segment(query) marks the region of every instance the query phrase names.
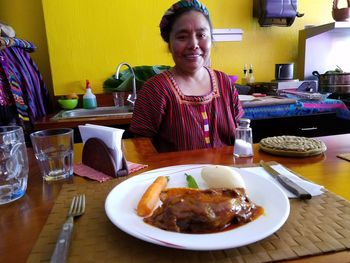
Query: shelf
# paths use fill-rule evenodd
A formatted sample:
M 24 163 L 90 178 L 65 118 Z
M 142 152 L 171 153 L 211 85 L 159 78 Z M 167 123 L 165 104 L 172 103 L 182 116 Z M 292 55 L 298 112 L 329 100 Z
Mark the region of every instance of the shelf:
M 236 42 L 237 41 L 242 41 L 243 31 L 242 29 L 213 29 L 213 41 L 216 42 L 227 42 L 232 41 Z
M 349 31 L 350 33 L 350 22 L 333 22 L 331 23 L 325 24 L 323 25 L 306 27 L 306 28 L 302 30 L 300 30 L 305 32 L 305 38 L 309 38 L 328 32 L 333 31 L 331 32 L 344 31 Z

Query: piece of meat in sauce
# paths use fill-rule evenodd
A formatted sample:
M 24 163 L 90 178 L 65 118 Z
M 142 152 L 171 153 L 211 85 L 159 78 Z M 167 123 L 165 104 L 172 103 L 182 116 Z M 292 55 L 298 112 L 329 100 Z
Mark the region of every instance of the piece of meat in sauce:
M 245 190 L 241 188 L 231 189 L 208 189 L 204 190 L 185 188 L 170 188 L 165 190 L 160 194 L 160 198 L 162 205 L 156 209 L 150 217 L 144 219 L 145 222 L 162 229 L 176 232 L 189 233 L 205 233 L 219 231 L 231 224 L 242 224 L 251 220 L 251 218 L 256 208 L 255 204 L 251 202 L 245 194 Z

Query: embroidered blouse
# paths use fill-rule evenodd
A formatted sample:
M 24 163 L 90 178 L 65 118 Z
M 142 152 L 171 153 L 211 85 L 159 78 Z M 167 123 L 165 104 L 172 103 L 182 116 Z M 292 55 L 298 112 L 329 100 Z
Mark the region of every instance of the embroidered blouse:
M 138 93 L 138 97 L 136 101 L 130 128 L 130 131 L 138 135 L 152 138 L 153 143 L 159 152 L 189 150 L 204 148 L 219 147 L 234 144 L 235 131 L 237 126 L 238 120 L 243 116 L 243 110 L 239 101 L 237 91 L 234 86 L 225 73 L 207 68 L 211 78 L 212 89 L 210 93 L 203 96 L 190 96 L 183 94 L 177 85 L 171 71 L 165 71 L 153 77 L 146 82 Z

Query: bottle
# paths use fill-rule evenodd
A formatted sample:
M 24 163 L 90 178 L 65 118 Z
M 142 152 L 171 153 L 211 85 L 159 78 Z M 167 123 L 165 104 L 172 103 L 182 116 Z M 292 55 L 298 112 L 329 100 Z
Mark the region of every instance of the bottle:
M 243 85 L 247 84 L 248 75 L 247 64 L 244 64 L 243 75 L 243 79 L 242 77 L 241 84 Z
M 89 80 L 86 80 L 86 92 L 83 97 L 83 108 L 88 109 L 93 109 L 97 107 L 97 105 L 96 96 L 92 93 Z
M 248 80 L 247 78 L 247 82 L 248 84 L 252 84 L 256 81 L 255 80 L 253 73 L 253 69 L 252 64 L 250 64 L 249 75 Z
M 253 146 L 252 141 L 253 143 L 252 136 L 252 130 L 250 126 L 250 119 L 242 118 L 239 121 L 239 125 L 236 130 L 235 138 L 234 151 L 234 156 L 237 157 L 249 157 L 253 156 Z

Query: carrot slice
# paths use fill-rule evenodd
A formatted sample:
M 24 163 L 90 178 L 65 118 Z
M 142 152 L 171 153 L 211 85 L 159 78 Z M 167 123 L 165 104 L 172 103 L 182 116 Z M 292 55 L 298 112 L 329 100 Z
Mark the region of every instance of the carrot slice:
M 166 188 L 168 180 L 168 178 L 164 176 L 160 176 L 156 178 L 156 179 L 147 189 L 144 193 L 139 202 L 137 208 L 137 214 L 142 217 L 148 216 L 151 215 L 159 199 L 159 196 L 162 190 Z

